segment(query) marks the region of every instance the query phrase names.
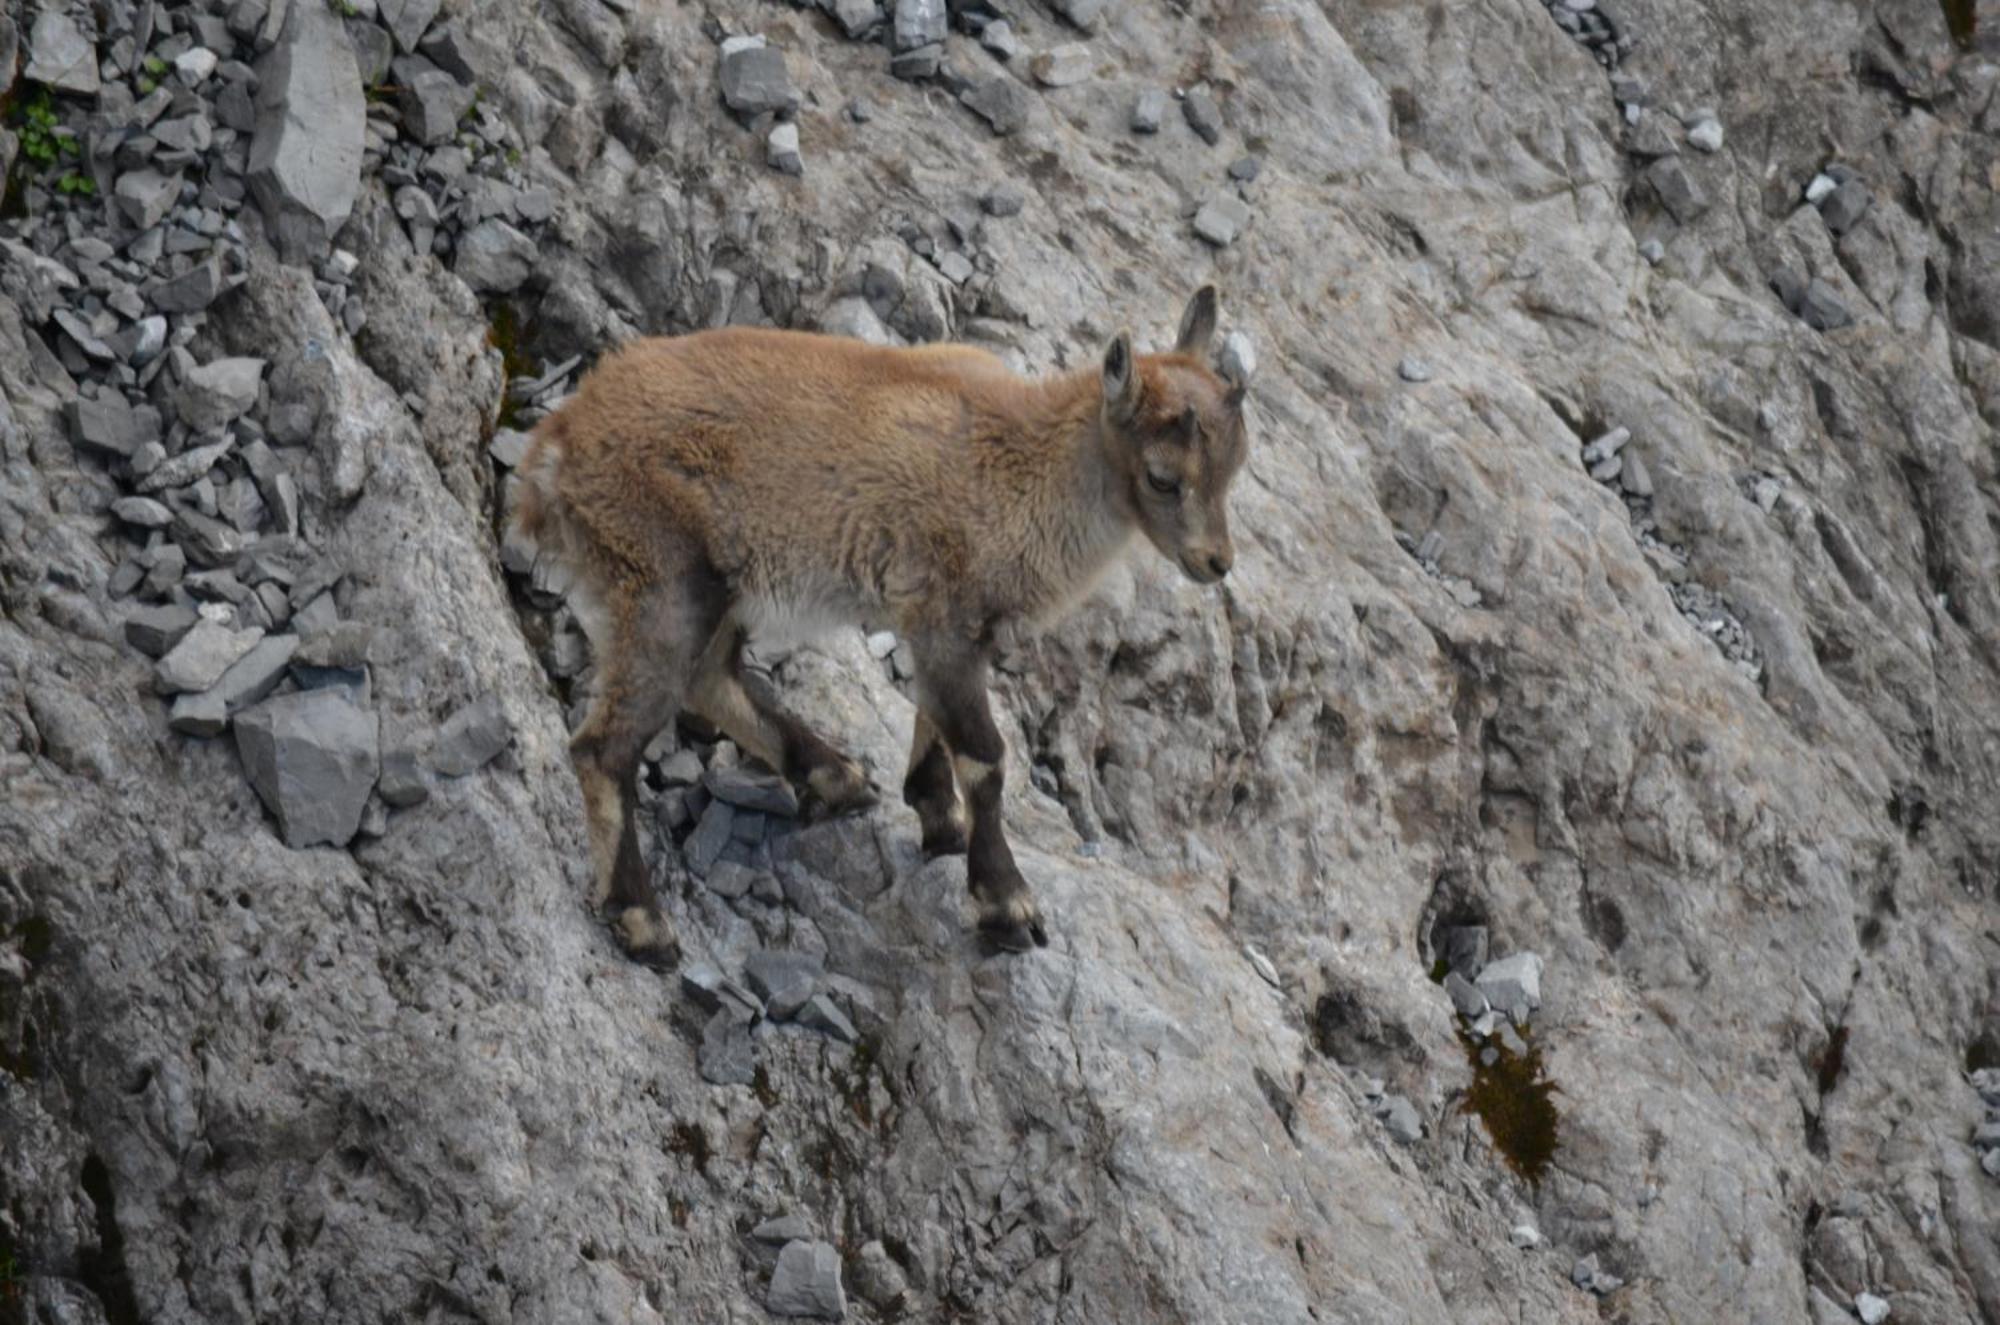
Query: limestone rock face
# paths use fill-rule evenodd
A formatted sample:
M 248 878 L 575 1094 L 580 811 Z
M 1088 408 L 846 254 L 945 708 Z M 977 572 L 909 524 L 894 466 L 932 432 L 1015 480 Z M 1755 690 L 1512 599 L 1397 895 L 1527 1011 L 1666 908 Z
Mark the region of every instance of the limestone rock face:
M 0 247 L 0 1240 L 28 1320 L 846 1320 L 1824 1323 L 2000 1320 L 2000 813 L 2000 45 L 1956 54 L 1932 3 L 1738 5 L 1725 39 L 1692 1 L 1427 8 L 1344 0 L 1003 7 L 933 3 L 690 6 L 593 0 L 141 7 L 114 0 L 20 34 L 85 162 L 138 181 L 85 194 L 30 171 Z M 996 675 L 1009 829 L 1054 941 L 1022 957 L 980 947 L 959 859 L 923 862 L 916 819 L 897 801 L 825 823 L 728 744 L 669 727 L 650 747 L 638 797 L 642 846 L 684 952 L 672 974 L 629 963 L 595 910 L 568 730 L 596 677 L 561 571 L 500 533 L 525 432 L 604 350 L 634 336 L 742 324 L 836 329 L 892 346 L 960 339 L 1027 371 L 1088 370 L 1120 327 L 1164 350 L 1190 291 L 1221 285 L 1221 343 L 1250 382 L 1251 454 L 1232 496 L 1235 571 L 1205 590 L 1140 543 L 1072 617 L 1008 648 Z M 893 790 L 911 739 L 908 642 L 851 631 L 755 658 L 787 703 Z M 1556 1113 L 1553 1159 L 1531 1181 L 1504 1069 L 1536 1061 Z M 429 64 L 430 102 L 363 94 L 355 48 Z M 1088 78 L 1044 90 L 1031 57 L 1087 40 Z M 198 112 L 211 133 L 154 134 Z

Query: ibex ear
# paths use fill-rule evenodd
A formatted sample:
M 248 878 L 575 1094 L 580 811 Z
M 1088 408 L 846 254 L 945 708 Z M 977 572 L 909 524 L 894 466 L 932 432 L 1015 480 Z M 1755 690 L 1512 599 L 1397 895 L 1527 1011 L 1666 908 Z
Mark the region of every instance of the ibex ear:
M 1139 384 L 1128 331 L 1120 331 L 1107 346 L 1102 360 L 1102 388 L 1106 411 L 1116 422 L 1128 422 L 1136 413 L 1139 402 Z
M 1212 284 L 1202 286 L 1191 298 L 1183 314 L 1175 347 L 1177 353 L 1199 356 L 1205 355 L 1216 328 L 1218 316 L 1218 292 Z

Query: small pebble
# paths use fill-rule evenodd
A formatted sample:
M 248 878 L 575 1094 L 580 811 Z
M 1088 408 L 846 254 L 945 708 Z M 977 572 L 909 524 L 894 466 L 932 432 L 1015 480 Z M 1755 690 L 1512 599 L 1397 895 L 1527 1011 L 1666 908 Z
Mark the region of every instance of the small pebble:
M 1433 369 L 1427 360 L 1412 356 L 1401 360 L 1398 366 L 1398 374 L 1404 381 L 1412 383 L 1423 383 L 1432 379 Z

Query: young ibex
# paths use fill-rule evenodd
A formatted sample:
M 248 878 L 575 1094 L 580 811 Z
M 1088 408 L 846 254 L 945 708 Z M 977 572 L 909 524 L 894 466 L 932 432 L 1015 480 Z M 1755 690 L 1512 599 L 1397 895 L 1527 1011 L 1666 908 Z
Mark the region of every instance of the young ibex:
M 1138 529 L 1194 581 L 1213 584 L 1232 567 L 1225 495 L 1247 452 L 1242 381 L 1224 381 L 1207 361 L 1218 310 L 1213 286 L 1191 299 L 1171 353 L 1135 356 L 1127 333 L 1112 338 L 1098 368 L 1031 381 L 1016 376 L 995 356 L 963 346 L 880 349 L 855 340 L 745 327 L 633 342 L 609 357 L 535 433 L 515 511 L 519 531 L 573 574 L 572 602 L 598 657 L 598 692 L 570 748 L 586 804 L 598 888 L 632 957 L 671 966 L 679 947 L 652 895 L 634 831 L 635 776 L 643 747 L 683 706 L 714 724 L 832 813 L 874 801 L 863 770 L 796 719 L 742 665 L 746 638 L 762 630 L 838 622 L 891 624 L 914 650 L 918 713 L 903 795 L 920 817 L 926 854 L 965 851 L 981 929 L 1008 949 L 1047 943 L 1045 928 L 1002 832 L 1003 741 L 986 700 L 988 661 L 999 627 L 1049 618 L 1077 600 Z

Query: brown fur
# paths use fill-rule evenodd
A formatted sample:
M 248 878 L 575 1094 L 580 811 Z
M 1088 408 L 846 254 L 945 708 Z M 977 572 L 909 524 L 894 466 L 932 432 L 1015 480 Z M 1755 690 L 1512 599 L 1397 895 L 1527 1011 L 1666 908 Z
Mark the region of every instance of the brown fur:
M 745 679 L 739 653 L 747 633 L 806 630 L 835 622 L 887 622 L 910 641 L 918 657 L 919 724 L 905 796 L 920 809 L 928 846 L 968 842 L 960 783 L 970 807 L 970 884 L 1004 940 L 1040 939 L 1041 925 L 998 826 L 1001 744 L 984 699 L 984 671 L 994 632 L 1013 623 L 1044 620 L 1073 603 L 1139 529 L 1191 577 L 1210 583 L 1230 567 L 1225 493 L 1246 452 L 1241 384 L 1222 381 L 1204 360 L 1215 319 L 1214 292 L 1206 287 L 1189 306 L 1175 352 L 1135 358 L 1123 333 L 1109 345 L 1101 369 L 1027 381 L 989 353 L 960 345 L 891 350 L 833 337 L 743 327 L 632 343 L 605 359 L 570 402 L 541 424 L 522 467 L 516 528 L 574 573 L 573 601 L 599 656 L 599 694 L 573 745 L 588 805 L 600 886 L 615 907 L 645 906 L 656 923 L 626 930 L 668 934 L 640 874 L 630 810 L 638 750 L 682 706 L 696 709 L 836 811 L 869 797 L 862 772 Z M 952 759 L 925 756 L 940 742 Z

